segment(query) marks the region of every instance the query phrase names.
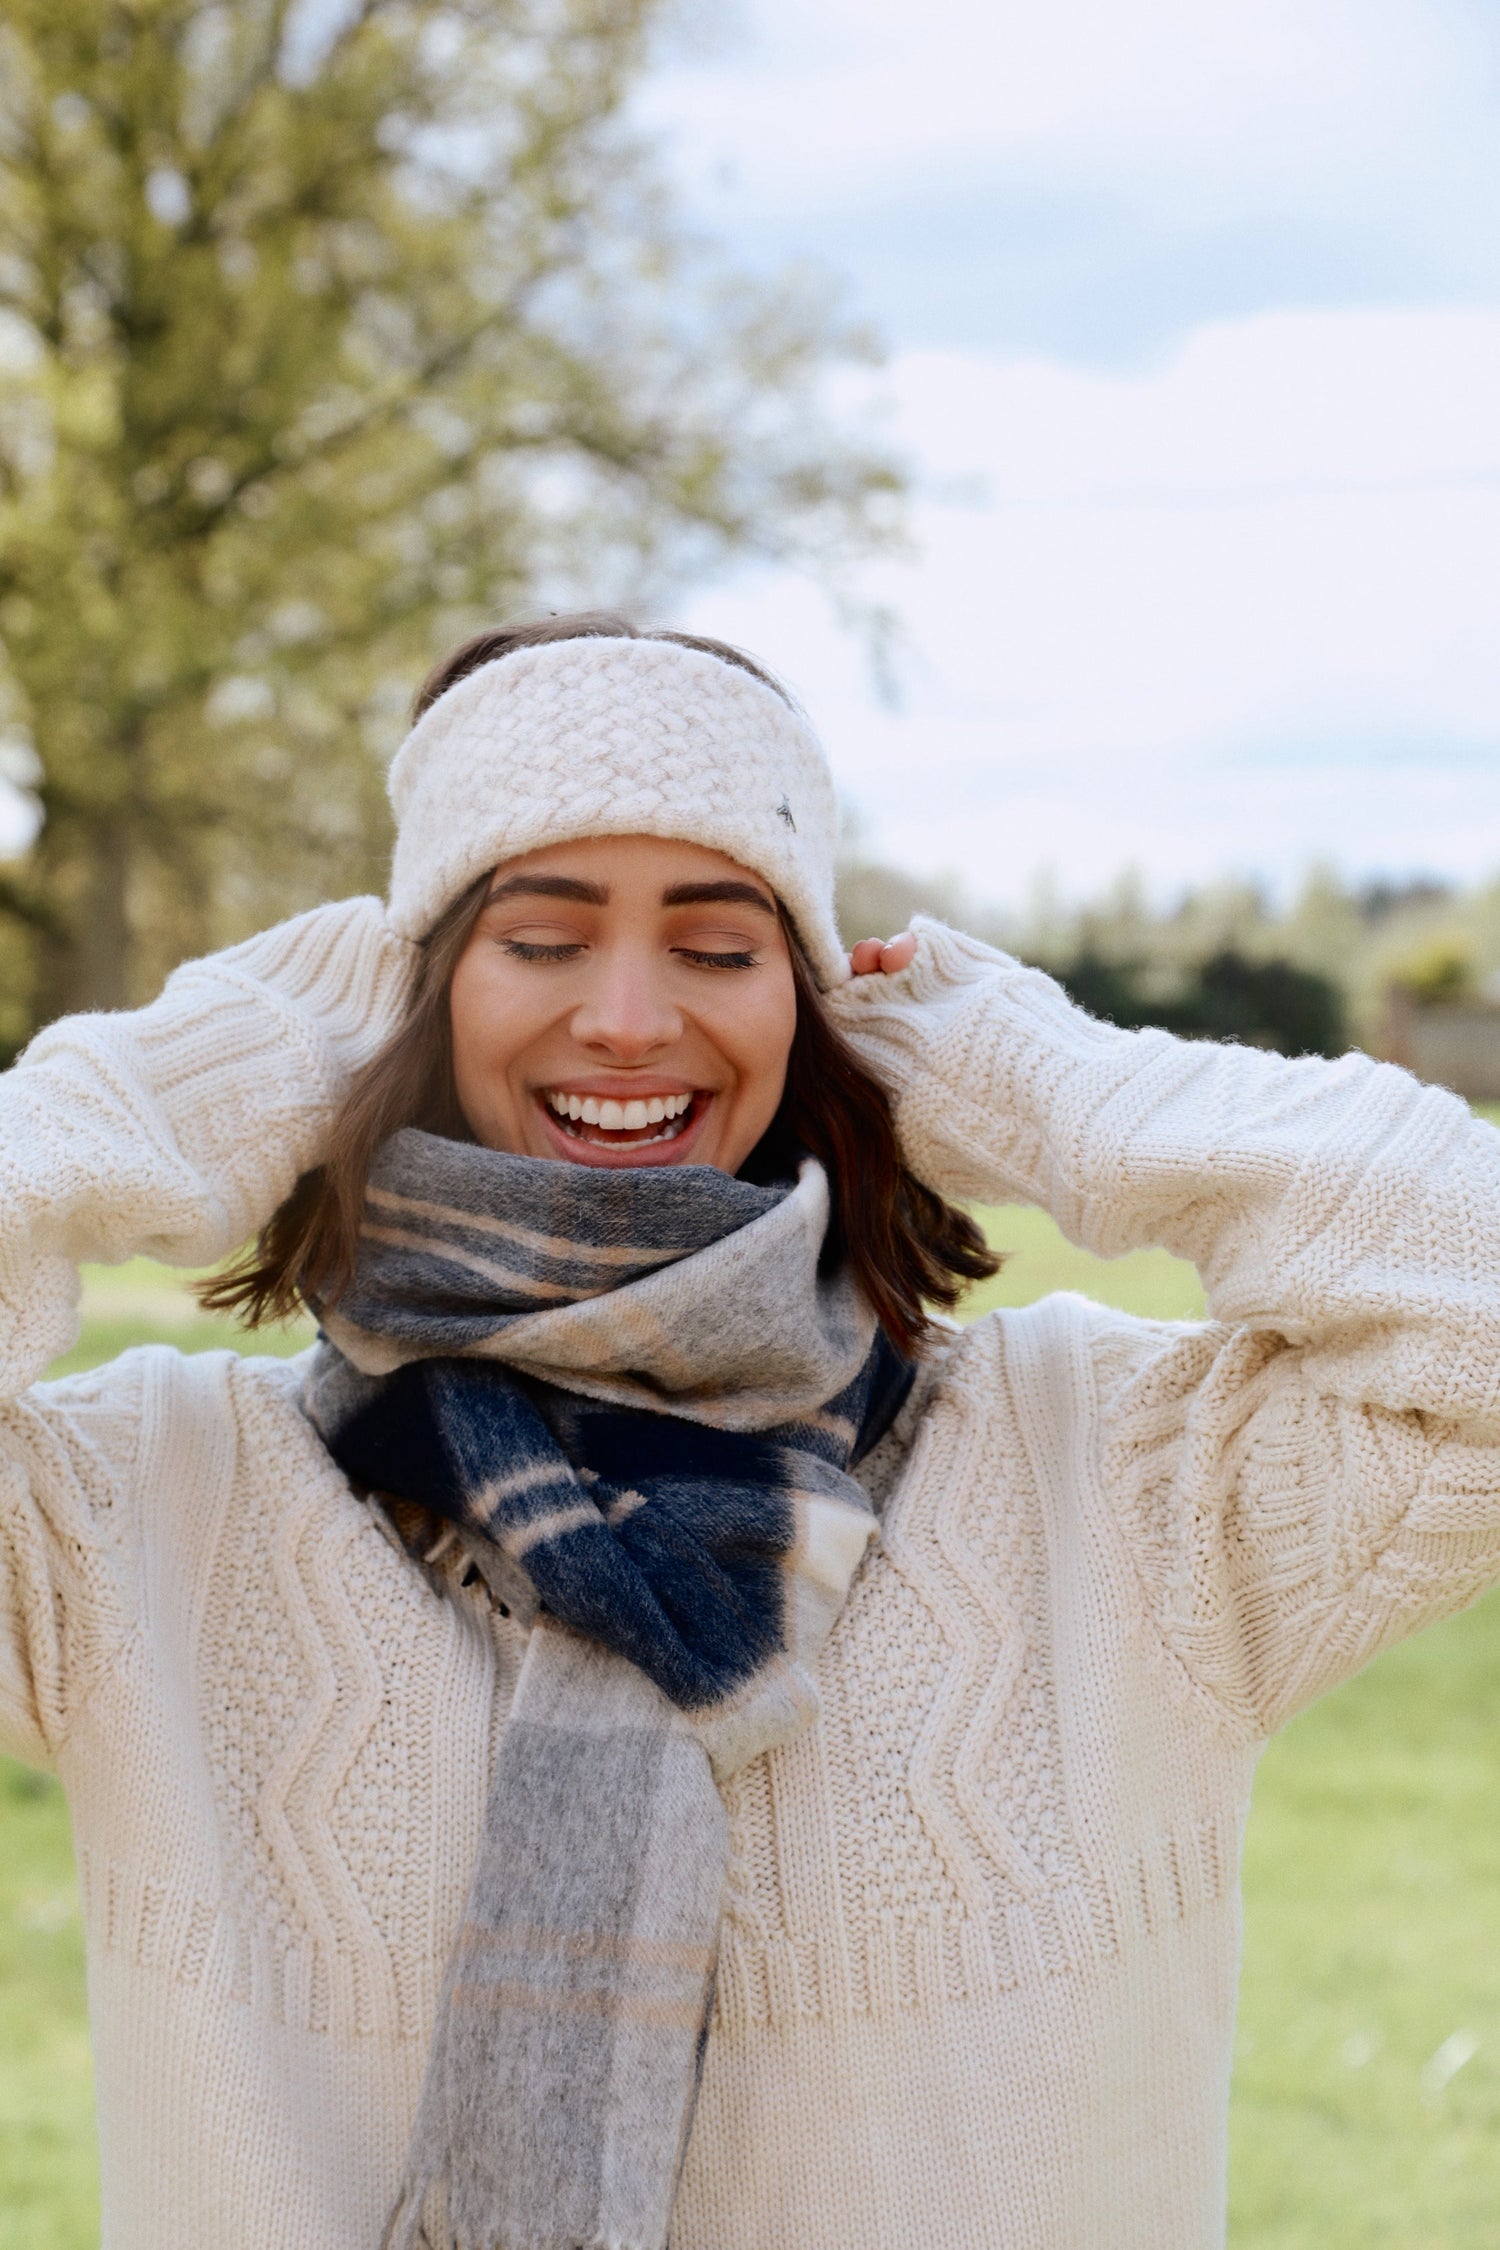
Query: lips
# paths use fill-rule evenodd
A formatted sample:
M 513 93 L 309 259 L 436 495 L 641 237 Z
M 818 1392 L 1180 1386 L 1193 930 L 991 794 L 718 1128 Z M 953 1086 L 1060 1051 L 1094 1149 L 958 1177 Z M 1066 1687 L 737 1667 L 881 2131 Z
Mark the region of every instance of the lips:
M 713 1092 L 680 1090 L 629 1097 L 580 1093 L 565 1089 L 544 1089 L 535 1096 L 546 1135 L 558 1153 L 568 1160 L 596 1166 L 632 1166 L 681 1162 L 698 1139 L 714 1101 Z

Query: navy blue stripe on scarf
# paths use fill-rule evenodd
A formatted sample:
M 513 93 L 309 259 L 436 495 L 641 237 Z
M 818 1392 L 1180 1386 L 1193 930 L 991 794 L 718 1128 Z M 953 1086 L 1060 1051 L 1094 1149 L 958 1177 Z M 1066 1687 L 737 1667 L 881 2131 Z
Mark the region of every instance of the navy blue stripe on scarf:
M 636 1663 L 679 1708 L 700 1711 L 745 1687 L 786 1645 L 785 1566 L 801 1535 L 801 1503 L 816 1493 L 838 1498 L 847 1471 L 885 1435 L 910 1389 L 912 1368 L 878 1335 L 864 1370 L 817 1415 L 759 1433 L 731 1432 L 659 1412 L 606 1405 L 514 1375 L 490 1362 L 455 1359 L 411 1361 L 387 1378 L 366 1378 L 344 1365 L 343 1380 L 323 1387 L 319 1418 L 332 1455 L 357 1486 L 413 1502 L 493 1543 L 524 1571 L 546 1611 Z

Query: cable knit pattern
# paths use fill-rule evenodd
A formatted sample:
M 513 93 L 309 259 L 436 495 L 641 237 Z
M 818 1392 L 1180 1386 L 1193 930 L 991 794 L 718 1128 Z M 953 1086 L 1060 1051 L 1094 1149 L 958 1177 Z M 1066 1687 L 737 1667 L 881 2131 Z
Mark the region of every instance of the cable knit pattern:
M 131 1014 L 75 1016 L 43 1031 L 0 1085 L 0 1385 L 17 1389 L 76 1337 L 74 1260 L 114 1262 L 140 1252 L 182 1266 L 209 1263 L 236 1246 L 261 1224 L 317 1155 L 319 1136 L 352 1070 L 377 1050 L 398 1022 L 414 954 L 388 927 L 378 901 L 366 898 L 314 910 L 236 947 L 176 971 L 155 1004 Z
M 1500 1425 L 1500 1252 L 1480 1215 L 1500 1207 L 1500 1137 L 1452 1096 L 1360 1055 L 1293 1062 L 1094 1024 L 1050 980 L 927 922 L 916 962 L 901 977 L 859 980 L 831 1003 L 857 1045 L 894 1086 L 900 1130 L 919 1170 L 950 1193 L 1043 1202 L 1075 1241 L 1105 1257 L 1155 1242 L 1196 1263 L 1215 1325 L 1158 1332 L 1158 1350 L 1098 1366 L 1109 1431 L 1101 1466 L 1123 1513 L 1154 1609 L 1192 1672 L 1249 1729 L 1262 1732 L 1426 1617 L 1424 1588 L 1468 1573 L 1467 1599 L 1488 1582 L 1494 1516 L 1473 1504 L 1493 1473 Z
M 822 987 L 835 987 L 850 975 L 832 909 L 838 803 L 825 755 L 808 722 L 752 674 L 712 656 L 663 641 L 599 638 L 526 649 L 481 667 L 446 691 L 418 722 L 391 766 L 390 790 L 399 825 L 391 879 L 391 924 L 409 937 L 420 937 L 474 877 L 536 848 L 588 836 L 641 834 L 699 842 L 762 874 L 789 909 Z
M 1107 1252 L 1156 1241 L 1198 1260 L 1211 1296 L 1204 1324 L 1145 1323 L 1064 1296 L 942 1335 L 895 1427 L 863 1471 L 883 1525 L 819 1665 L 822 1724 L 736 1775 L 728 1793 L 734 1852 L 718 2006 L 673 2232 L 679 2250 L 1210 2250 L 1221 2241 L 1240 1839 L 1258 1745 L 1289 1712 L 1500 1574 L 1500 1138 L 1450 1098 L 1363 1058 L 1304 1063 L 1094 1025 L 1043 977 L 929 924 L 911 970 L 846 986 L 833 1005 L 892 1089 L 912 1160 L 947 1191 L 1041 1199 L 1075 1238 Z M 75 1811 L 88 1938 L 109 2250 L 370 2250 L 393 2191 L 524 1638 L 446 1554 L 421 1573 L 343 1482 L 300 1411 L 298 1365 L 146 1349 L 88 1376 L 24 1387 L 72 1325 L 73 1257 L 212 1253 L 259 1220 L 307 1161 L 344 1075 L 393 1020 L 409 958 L 373 903 L 355 901 L 181 972 L 151 1010 L 56 1026 L 1 1083 L 0 1722 L 6 1745 L 61 1772 Z

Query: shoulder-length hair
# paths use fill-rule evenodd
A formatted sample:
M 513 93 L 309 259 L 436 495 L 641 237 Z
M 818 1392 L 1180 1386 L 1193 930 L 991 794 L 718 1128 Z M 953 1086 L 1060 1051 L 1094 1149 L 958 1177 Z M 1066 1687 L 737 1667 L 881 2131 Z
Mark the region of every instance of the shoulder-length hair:
M 902 1155 L 888 1093 L 831 1021 L 794 928 L 782 910 L 796 992 L 796 1021 L 782 1100 L 771 1126 L 743 1169 L 747 1177 L 789 1177 L 803 1152 L 818 1158 L 828 1177 L 832 1204 L 824 1267 L 847 1260 L 889 1339 L 903 1353 L 920 1347 L 931 1307 L 952 1309 L 969 1281 L 992 1276 L 1000 1264 L 975 1222 L 916 1177 Z M 330 1125 L 323 1162 L 301 1177 L 237 1265 L 201 1286 L 199 1300 L 210 1310 L 234 1313 L 249 1327 L 335 1304 L 354 1276 L 369 1169 L 381 1144 L 403 1126 L 472 1141 L 455 1088 L 449 996 L 452 978 L 483 908 L 492 878 L 488 871 L 453 901 L 423 941 L 404 1020 L 382 1049 L 356 1074 Z M 746 669 L 788 702 L 779 683 L 739 650 L 705 637 L 663 632 L 646 636 L 612 612 L 585 612 L 476 634 L 434 668 L 415 699 L 414 718 L 467 673 L 519 648 L 584 637 L 647 637 L 672 640 Z

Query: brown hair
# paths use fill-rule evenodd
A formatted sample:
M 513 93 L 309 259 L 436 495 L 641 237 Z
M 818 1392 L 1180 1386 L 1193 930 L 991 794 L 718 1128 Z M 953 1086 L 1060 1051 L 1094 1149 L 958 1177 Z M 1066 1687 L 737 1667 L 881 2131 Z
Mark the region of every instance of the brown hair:
M 743 1173 L 762 1180 L 789 1176 L 802 1152 L 817 1156 L 829 1177 L 832 1211 L 823 1262 L 830 1267 L 846 1257 L 885 1331 L 897 1349 L 909 1352 L 921 1344 L 929 1305 L 951 1309 L 968 1281 L 992 1276 L 1000 1264 L 975 1222 L 916 1178 L 902 1156 L 888 1094 L 830 1020 L 790 920 L 783 914 L 796 988 L 796 1023 L 782 1104 Z M 488 870 L 448 907 L 424 941 L 404 1023 L 356 1075 L 330 1126 L 327 1156 L 319 1167 L 303 1175 L 237 1265 L 199 1288 L 205 1308 L 237 1314 L 248 1327 L 290 1316 L 306 1305 L 332 1306 L 353 1278 L 368 1172 L 378 1147 L 394 1132 L 409 1125 L 457 1140 L 472 1140 L 455 1092 L 448 999 L 451 980 L 489 892 Z M 706 638 L 664 633 L 645 636 L 608 612 L 586 612 L 477 635 L 438 665 L 416 697 L 415 716 L 470 670 L 516 648 L 602 635 L 671 639 L 741 666 L 781 695 L 779 684 L 740 652 Z

